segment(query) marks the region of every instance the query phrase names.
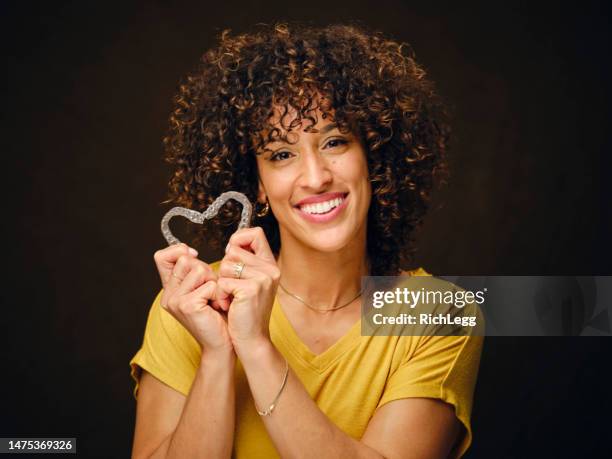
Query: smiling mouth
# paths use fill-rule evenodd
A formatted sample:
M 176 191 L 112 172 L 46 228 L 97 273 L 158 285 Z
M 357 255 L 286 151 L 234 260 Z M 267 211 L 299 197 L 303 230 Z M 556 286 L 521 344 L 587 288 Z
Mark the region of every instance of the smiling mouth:
M 301 206 L 295 206 L 300 210 L 305 213 L 312 215 L 324 215 L 329 213 L 342 204 L 347 197 L 348 192 L 341 197 L 329 200 L 321 203 L 305 204 Z

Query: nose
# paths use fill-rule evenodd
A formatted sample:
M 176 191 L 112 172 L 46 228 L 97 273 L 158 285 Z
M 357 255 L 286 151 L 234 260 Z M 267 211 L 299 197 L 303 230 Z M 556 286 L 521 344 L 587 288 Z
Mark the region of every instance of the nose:
M 327 161 L 315 148 L 303 154 L 302 169 L 299 182 L 300 186 L 314 190 L 320 190 L 324 189 L 332 182 L 333 176 L 332 172 Z

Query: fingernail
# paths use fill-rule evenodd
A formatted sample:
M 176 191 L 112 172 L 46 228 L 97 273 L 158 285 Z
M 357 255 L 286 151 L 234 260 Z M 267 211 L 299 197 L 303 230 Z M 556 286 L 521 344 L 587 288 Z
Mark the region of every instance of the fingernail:
M 189 253 L 194 256 L 197 256 L 198 255 L 198 251 L 193 248 L 190 247 L 189 249 Z
M 229 249 L 230 245 L 229 242 L 226 246 L 225 251 L 226 254 Z

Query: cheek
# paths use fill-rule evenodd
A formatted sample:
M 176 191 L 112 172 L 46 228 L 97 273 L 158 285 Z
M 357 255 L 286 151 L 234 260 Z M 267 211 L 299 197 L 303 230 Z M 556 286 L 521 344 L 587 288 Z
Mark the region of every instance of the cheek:
M 334 160 L 334 168 L 336 177 L 345 183 L 349 184 L 356 189 L 371 188 L 369 180 L 369 174 L 367 165 L 361 157 L 356 155 L 340 160 Z
M 369 209 L 372 197 L 372 189 L 369 177 L 369 173 L 366 162 L 357 159 L 345 165 L 343 172 L 346 182 L 351 184 L 351 186 L 359 195 L 359 200 L 360 206 L 366 209 Z
M 292 180 L 288 178 L 285 174 L 269 174 L 265 181 L 262 180 L 266 189 L 268 198 L 271 203 L 277 202 L 279 203 L 286 202 L 291 198 L 292 190 Z

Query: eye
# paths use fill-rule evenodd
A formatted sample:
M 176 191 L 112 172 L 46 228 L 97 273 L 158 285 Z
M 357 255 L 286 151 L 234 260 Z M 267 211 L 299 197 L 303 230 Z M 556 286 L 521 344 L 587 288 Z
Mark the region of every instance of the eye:
M 289 151 L 280 151 L 270 156 L 269 160 L 275 162 L 281 161 L 285 159 L 289 159 L 289 158 L 291 154 Z
M 339 146 L 348 144 L 347 140 L 340 138 L 333 138 L 335 139 L 330 139 L 325 145 L 325 146 L 329 146 L 329 148 L 334 148 Z

